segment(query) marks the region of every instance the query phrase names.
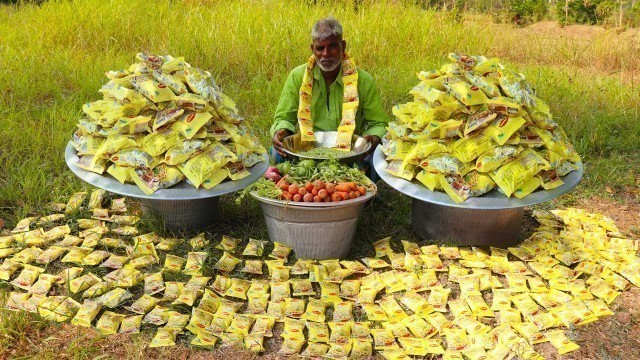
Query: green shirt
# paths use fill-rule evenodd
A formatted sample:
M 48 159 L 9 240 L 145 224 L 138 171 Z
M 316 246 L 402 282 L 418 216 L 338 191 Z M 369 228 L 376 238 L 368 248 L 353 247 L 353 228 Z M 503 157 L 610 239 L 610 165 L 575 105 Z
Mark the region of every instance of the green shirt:
M 342 80 L 342 69 L 338 74 L 336 80 L 330 85 L 328 101 L 325 81 L 318 66 L 313 69 L 314 80 L 312 90 L 311 114 L 315 131 L 336 131 L 339 125 L 342 117 L 343 94 L 344 86 Z M 359 104 L 356 116 L 356 126 L 355 133 L 365 135 L 376 135 L 382 138 L 386 133 L 386 127 L 389 120 L 387 114 L 383 111 L 379 92 L 371 75 L 358 68 L 358 82 L 357 86 L 359 98 Z M 272 137 L 277 130 L 286 129 L 295 134 L 298 121 L 297 114 L 299 103 L 299 91 L 307 64 L 303 64 L 292 70 L 287 79 L 283 88 L 270 131 Z

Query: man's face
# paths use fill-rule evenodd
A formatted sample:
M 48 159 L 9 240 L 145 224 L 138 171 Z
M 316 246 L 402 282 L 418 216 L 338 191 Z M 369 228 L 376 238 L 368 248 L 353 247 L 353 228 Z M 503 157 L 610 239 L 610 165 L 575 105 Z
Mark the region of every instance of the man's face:
M 344 50 L 346 46 L 346 42 L 339 37 L 334 35 L 333 35 L 323 40 L 314 40 L 311 46 L 313 52 L 316 58 L 316 63 L 323 71 L 327 72 L 335 70 L 341 63 Z

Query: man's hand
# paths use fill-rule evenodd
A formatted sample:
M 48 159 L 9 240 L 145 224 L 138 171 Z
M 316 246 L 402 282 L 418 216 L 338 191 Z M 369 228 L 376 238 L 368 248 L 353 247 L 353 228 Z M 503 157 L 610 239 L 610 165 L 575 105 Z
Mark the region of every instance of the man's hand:
M 363 138 L 371 143 L 371 148 L 364 154 L 362 159 L 366 158 L 368 156 L 373 153 L 378 145 L 380 144 L 381 140 L 379 136 L 375 135 L 365 135 Z
M 287 157 L 287 155 L 283 150 L 283 146 L 282 142 L 284 138 L 292 134 L 291 133 L 291 132 L 286 129 L 281 129 L 277 131 L 276 131 L 272 139 L 272 143 L 274 148 L 280 156 Z

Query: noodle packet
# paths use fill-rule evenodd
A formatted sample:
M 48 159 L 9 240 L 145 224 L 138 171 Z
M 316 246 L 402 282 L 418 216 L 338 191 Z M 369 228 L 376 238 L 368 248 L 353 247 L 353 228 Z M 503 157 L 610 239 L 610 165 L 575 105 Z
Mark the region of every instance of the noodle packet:
M 267 266 L 271 280 L 275 282 L 281 282 L 289 280 L 290 275 L 289 271 L 289 267 L 283 265 L 282 260 L 268 260 L 264 262 Z
M 427 301 L 432 307 L 436 311 L 445 313 L 449 311 L 446 309 L 447 301 L 449 295 L 452 290 L 439 286 L 437 287 L 433 287 Z
M 272 282 L 269 284 L 271 289 L 271 301 L 278 302 L 283 301 L 291 296 L 290 290 L 290 286 L 288 281 L 283 282 L 275 282 L 277 283 Z
M 379 303 L 391 321 L 399 321 L 403 319 L 408 316 L 403 310 L 392 295 L 387 295 L 380 300 Z
M 336 303 L 334 305 L 333 322 L 340 322 L 353 321 L 353 317 L 352 313 L 353 309 L 353 302 L 342 302 Z
M 225 276 L 221 275 L 217 275 L 211 287 L 214 291 L 223 296 L 226 291 L 230 288 L 231 284 L 231 279 Z
M 28 247 L 15 254 L 12 259 L 13 261 L 18 262 L 24 264 L 30 264 L 44 251 L 39 248 L 35 247 Z M 11 249 L 14 251 L 16 250 Z
M 339 295 L 340 291 L 339 285 L 337 283 L 325 282 L 320 282 L 321 291 L 320 300 L 321 300 L 327 303 L 334 303 L 341 302 L 342 300 Z
M 169 317 L 166 324 L 165 324 L 164 328 L 168 328 L 175 329 L 179 331 L 182 331 L 188 324 L 190 317 L 190 315 L 186 314 L 182 314 L 176 311 L 173 311 Z
M 390 246 L 390 237 L 387 237 L 374 242 L 375 258 L 380 258 L 393 252 Z
M 164 238 L 157 244 L 156 245 L 156 250 L 166 251 L 170 251 L 174 249 L 174 248 L 182 243 L 182 239 L 170 238 Z
M 235 252 L 237 247 L 241 240 L 239 239 L 223 235 L 221 241 L 218 245 L 216 245 L 215 249 L 223 250 L 229 252 Z
M 109 311 L 105 311 L 97 322 L 96 327 L 103 335 L 109 335 L 116 334 L 119 328 L 122 321 L 127 315 L 119 314 Z
M 265 351 L 265 349 L 263 345 L 264 337 L 263 335 L 259 334 L 249 334 L 244 336 L 244 343 L 245 349 L 251 351 L 255 353 L 260 353 Z
M 197 335 L 191 342 L 190 344 L 196 346 L 212 349 L 214 348 L 218 340 L 218 338 L 211 333 L 206 331 L 202 331 L 197 334 Z
M 142 315 L 135 315 L 133 316 L 129 316 L 123 319 L 120 325 L 119 333 L 130 334 L 139 333 L 143 317 Z
M 388 263 L 380 259 L 376 258 L 363 258 L 362 261 L 364 263 L 370 268 L 375 270 L 376 269 L 385 268 L 391 266 Z
M 300 355 L 301 357 L 310 358 L 320 358 L 324 356 L 327 352 L 329 350 L 329 346 L 328 345 L 315 342 L 310 342 L 307 346 L 307 348 Z M 353 356 L 353 351 L 352 354 Z
M 152 324 L 158 326 L 164 325 L 168 319 L 171 314 L 170 310 L 161 306 L 156 305 L 152 310 L 145 315 L 142 321 L 143 323 L 147 323 Z
M 330 359 L 346 359 L 351 351 L 352 346 L 351 341 L 344 343 L 330 343 L 330 348 L 324 357 Z
M 128 246 L 126 242 L 123 239 L 106 237 L 104 238 L 100 238 L 99 243 L 100 244 L 104 246 L 108 249 L 112 248 L 113 249 L 124 249 Z M 65 246 L 60 244 L 62 243 L 58 243 L 58 245 L 63 246 Z
M 10 283 L 16 287 L 29 291 L 31 287 L 36 281 L 40 275 L 44 272 L 44 269 L 30 265 L 24 264 L 21 273 Z
M 164 265 L 162 269 L 163 271 L 172 272 L 181 272 L 185 263 L 186 263 L 186 259 L 176 256 L 170 254 L 166 254 Z
M 4 308 L 10 311 L 15 311 L 24 310 L 26 305 L 28 301 L 31 296 L 31 294 L 19 292 L 10 292 L 4 305 Z
M 309 270 L 312 264 L 316 263 L 315 262 L 314 260 L 300 259 L 298 259 L 295 264 L 291 267 L 290 272 L 291 275 L 302 275 L 309 274 Z
M 270 289 L 269 282 L 266 280 L 253 280 L 247 292 L 247 296 L 262 295 L 269 295 L 269 287 Z
M 274 248 L 270 254 L 268 256 L 272 258 L 284 260 L 285 262 L 288 261 L 288 257 L 291 252 L 291 248 L 283 244 L 278 242 L 274 242 Z
M 559 354 L 562 355 L 572 351 L 579 349 L 579 345 L 572 342 L 565 336 L 563 330 L 558 330 L 547 332 L 544 336 L 558 351 Z
M 374 339 L 374 349 L 378 351 L 385 350 L 391 350 L 399 348 L 396 342 L 392 333 L 389 329 L 371 329 L 371 333 Z
M 77 267 L 73 267 L 65 269 L 62 270 L 56 275 L 57 279 L 56 284 L 63 285 L 76 278 L 81 275 L 84 270 L 83 268 Z
M 310 322 L 306 322 L 306 326 L 308 330 L 308 338 L 311 343 L 327 343 L 329 340 L 329 329 L 325 323 Z
M 289 282 L 293 289 L 292 296 L 312 296 L 316 294 L 312 287 L 312 283 L 307 279 L 290 279 Z
M 198 299 L 200 295 L 200 291 L 198 290 L 191 290 L 185 289 L 183 288 L 176 300 L 171 304 L 174 305 L 183 304 L 192 307 L 197 299 Z
M 344 280 L 340 285 L 340 292 L 339 297 L 347 299 L 352 300 L 356 299 L 359 292 L 360 292 L 361 282 L 360 280 Z
M 351 270 L 353 274 L 369 274 L 372 272 L 364 266 L 364 265 L 357 261 L 351 261 L 343 260 L 339 263 L 347 269 Z
M 232 318 L 243 305 L 243 302 L 234 302 L 226 300 L 222 300 L 215 314 L 218 317 L 228 318 Z
M 208 254 L 205 252 L 189 252 L 187 256 L 187 261 L 183 270 L 182 269 L 182 273 L 186 275 L 202 275 L 202 268 L 206 259 Z
M 81 209 L 82 204 L 86 198 L 87 194 L 87 192 L 77 192 L 73 194 L 72 194 L 67 203 L 65 209 L 65 214 L 71 214 L 76 212 Z
M 67 250 L 62 247 L 53 245 L 38 255 L 35 260 L 36 263 L 45 265 L 49 264 L 63 255 Z
M 285 315 L 289 317 L 298 319 L 302 317 L 305 312 L 305 303 L 306 303 L 304 299 L 289 298 L 284 299 L 285 305 Z
M 250 333 L 253 334 L 259 334 L 263 336 L 269 337 L 273 337 L 273 328 L 275 324 L 275 318 L 271 316 L 267 315 L 255 315 L 256 320 L 254 324 Z
M 232 316 L 228 316 L 224 317 L 220 316 L 215 316 L 215 315 L 209 326 L 205 330 L 219 337 L 220 337 L 223 332 L 228 328 L 232 321 Z M 236 335 L 241 335 L 240 333 Z
M 98 265 L 99 264 L 109 257 L 111 254 L 110 252 L 102 250 L 96 250 L 86 255 L 83 259 L 83 265 L 94 266 Z
M 389 319 L 387 315 L 384 311 L 383 308 L 376 304 L 370 303 L 372 304 L 362 304 L 362 307 L 366 314 L 369 321 L 388 321 Z
M 197 250 L 201 249 L 208 245 L 210 243 L 209 242 L 205 237 L 204 233 L 200 233 L 194 237 L 189 240 L 189 243 L 192 249 Z
M 165 288 L 164 290 L 163 299 L 161 300 L 171 301 L 176 300 L 182 292 L 184 288 L 184 284 L 180 282 L 176 282 L 168 281 L 164 283 Z
M 249 241 L 242 253 L 243 256 L 251 256 L 260 257 L 263 255 L 265 244 L 268 242 L 266 241 L 249 238 Z
M 15 272 L 22 267 L 22 264 L 21 264 L 10 259 L 6 259 L 0 266 L 0 280 L 3 280 L 8 281 Z
M 412 315 L 402 320 L 401 323 L 408 328 L 411 333 L 416 337 L 421 338 L 429 338 L 433 336 L 439 331 L 424 320 L 420 317 L 416 315 Z
M 87 289 L 97 283 L 101 281 L 101 279 L 92 273 L 88 273 L 82 276 L 77 277 L 69 281 L 69 290 L 73 293 L 78 293 L 82 291 Z
M 235 268 L 241 261 L 241 260 L 234 257 L 225 251 L 222 256 L 219 260 L 214 266 L 214 268 L 224 272 L 232 272 Z
M 129 259 L 127 256 L 120 256 L 113 254 L 112 254 L 99 266 L 101 267 L 113 269 L 119 269 L 125 266 L 125 265 Z
M 405 295 L 401 298 L 400 302 L 412 311 L 414 312 L 414 314 L 423 318 L 434 311 L 433 307 L 429 304 L 425 298 L 421 296 L 416 292 L 409 291 L 404 294 Z
M 305 322 L 301 320 L 294 319 L 288 318 L 284 318 L 284 326 L 283 331 L 280 336 L 284 338 L 290 336 L 303 336 L 303 331 L 305 326 Z
M 306 311 L 302 314 L 301 319 L 314 322 L 324 323 L 325 319 L 325 315 L 327 304 L 319 300 L 314 299 L 310 299 L 307 306 Z
M 348 322 L 329 322 L 328 325 L 331 330 L 331 334 L 329 340 L 330 343 L 339 343 L 343 344 L 351 342 L 350 341 L 352 323 Z
M 285 318 L 284 314 L 285 310 L 285 305 L 284 301 L 276 302 L 271 300 L 268 304 L 267 311 L 267 315 L 274 317 L 277 322 L 283 322 Z
M 29 293 L 34 294 L 46 295 L 49 291 L 57 279 L 57 275 L 45 274 L 40 274 L 38 280 L 32 285 L 28 291 Z
M 263 294 L 257 295 L 253 294 L 255 295 L 248 296 L 248 303 L 246 313 L 251 314 L 265 314 L 269 301 L 269 294 Z
M 242 299 L 246 300 L 247 296 L 246 294 L 250 286 L 250 281 L 236 278 L 232 278 L 230 286 L 225 293 L 224 296 L 229 297 L 233 297 Z
M 148 346 L 151 348 L 160 347 L 171 346 L 175 346 L 175 340 L 178 333 L 180 329 L 166 328 L 158 328 L 158 329 L 154 337 Z
M 297 336 L 289 336 L 285 337 L 283 342 L 277 355 L 286 356 L 294 356 L 299 354 L 301 350 L 305 343 L 304 336 L 301 335 Z
M 221 343 L 220 348 L 230 347 L 240 349 L 244 348 L 244 337 L 242 334 L 236 333 L 222 333 L 220 337 L 221 337 Z
M 116 287 L 116 288 L 100 296 L 96 301 L 101 303 L 105 306 L 111 308 L 115 308 L 119 306 L 127 300 L 131 298 L 132 294 L 126 290 Z
M 150 295 L 145 294 L 137 300 L 132 304 L 124 308 L 134 313 L 144 315 L 148 312 L 158 304 L 159 300 L 150 296 Z
M 73 319 L 71 320 L 71 324 L 78 326 L 91 327 L 91 323 L 95 318 L 101 310 L 102 306 L 99 302 L 89 300 L 85 300 Z

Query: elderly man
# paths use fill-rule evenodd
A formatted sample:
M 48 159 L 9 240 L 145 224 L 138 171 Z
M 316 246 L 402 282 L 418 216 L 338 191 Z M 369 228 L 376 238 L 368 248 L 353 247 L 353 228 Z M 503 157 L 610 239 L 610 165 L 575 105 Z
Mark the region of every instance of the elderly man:
M 342 27 L 336 19 L 331 17 L 315 22 L 311 34 L 312 40 L 311 49 L 313 54 L 306 64 L 301 65 L 292 70 L 285 83 L 275 114 L 275 118 L 270 130 L 276 159 L 279 163 L 286 155 L 282 149 L 282 139 L 295 132 L 297 125 L 303 139 L 313 140 L 313 131 L 338 131 L 339 145 L 341 140 L 351 139 L 352 134 L 361 134 L 372 143 L 371 153 L 380 142 L 386 131 L 388 117 L 382 108 L 379 92 L 371 75 L 355 66 L 354 60 L 345 52 L 347 43 L 342 36 Z

